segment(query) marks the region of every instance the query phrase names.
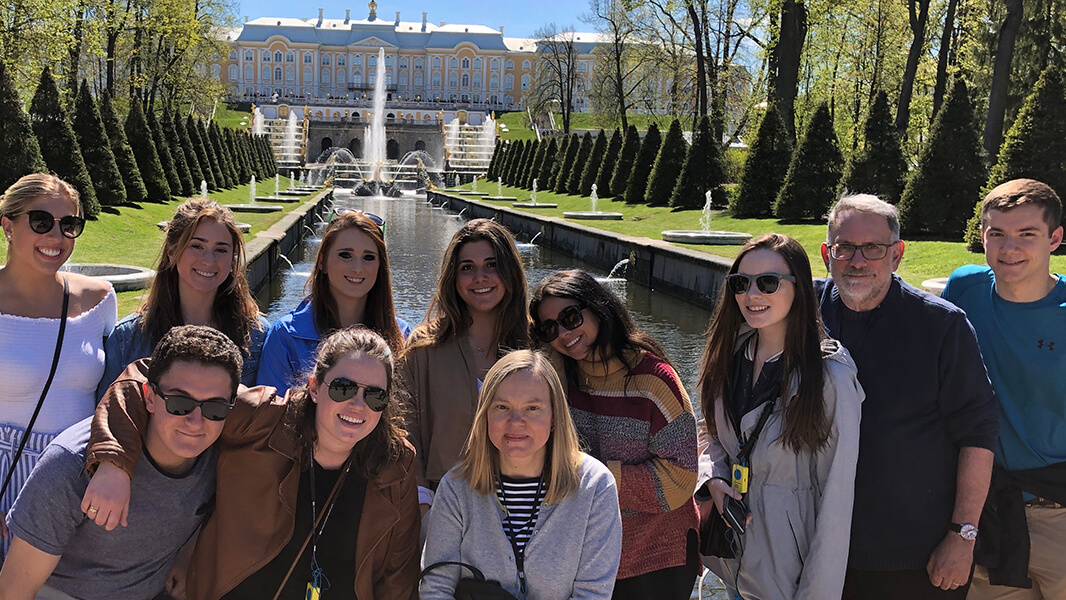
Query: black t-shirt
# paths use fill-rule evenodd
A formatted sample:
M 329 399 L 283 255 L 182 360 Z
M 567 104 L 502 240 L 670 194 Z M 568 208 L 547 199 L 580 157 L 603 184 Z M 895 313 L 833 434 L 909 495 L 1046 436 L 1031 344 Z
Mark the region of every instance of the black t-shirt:
M 765 362 L 761 370 L 757 381 L 754 381 L 754 350 L 755 344 L 745 344 L 734 353 L 732 374 L 728 382 L 729 398 L 727 404 L 733 424 L 739 424 L 744 415 L 764 403 L 779 396 L 781 392 L 781 354 L 776 354 Z
M 355 600 L 354 586 L 357 537 L 366 489 L 366 480 L 353 472 L 349 472 L 342 487 L 338 492 L 331 511 L 318 539 L 316 557 L 323 576 L 321 598 L 325 600 Z M 272 600 L 312 528 L 310 469 L 301 472 L 296 510 L 294 533 L 291 539 L 276 557 L 224 596 L 224 600 Z M 280 600 L 303 600 L 312 577 L 311 556 L 311 543 L 307 544 L 281 595 Z M 321 515 L 329 496 L 344 469 L 327 470 L 312 461 L 315 472 L 315 510 Z

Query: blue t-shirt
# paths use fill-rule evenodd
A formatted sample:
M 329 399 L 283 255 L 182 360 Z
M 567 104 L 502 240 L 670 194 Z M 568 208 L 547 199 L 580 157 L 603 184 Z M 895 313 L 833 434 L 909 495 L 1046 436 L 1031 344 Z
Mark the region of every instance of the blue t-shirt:
M 959 268 L 951 276 L 942 297 L 963 309 L 976 331 L 982 356 L 999 401 L 1000 435 L 996 451 L 996 462 L 1010 470 L 1037 468 L 1066 461 L 1066 277 L 1060 275 L 1051 293 L 1036 302 L 1017 303 L 1004 300 L 995 291 L 995 275 L 989 266 L 968 265 Z
M 84 468 L 91 419 L 85 419 L 64 431 L 46 448 L 18 496 L 6 520 L 12 533 L 44 553 L 62 556 L 46 584 L 75 598 L 89 600 L 104 598 L 152 598 L 162 591 L 178 551 L 199 528 L 214 496 L 217 452 L 213 446 L 204 452 L 190 471 L 181 477 L 174 477 L 159 471 L 145 451 L 136 467 L 132 481 L 128 525 L 109 532 L 86 517 L 79 508 L 89 480 Z

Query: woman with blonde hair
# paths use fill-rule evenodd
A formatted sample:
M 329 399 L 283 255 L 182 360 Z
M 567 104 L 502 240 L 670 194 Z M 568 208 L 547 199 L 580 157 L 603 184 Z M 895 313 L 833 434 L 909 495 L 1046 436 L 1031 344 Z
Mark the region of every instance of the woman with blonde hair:
M 451 600 L 460 576 L 460 566 L 432 566 L 447 561 L 463 562 L 481 571 L 488 579 L 497 581 L 515 597 L 551 600 L 611 598 L 621 550 L 622 527 L 614 478 L 604 464 L 581 452 L 577 435 L 567 407 L 565 391 L 552 365 L 542 353 L 520 349 L 500 359 L 486 374 L 473 423 L 460 463 L 442 478 L 430 513 L 422 566 L 429 569 L 420 588 L 422 600 Z
M 7 487 L 0 491 L 0 562 L 6 554 L 9 541 L 3 519 L 45 446 L 67 427 L 93 414 L 96 386 L 104 369 L 104 340 L 114 326 L 117 315 L 117 300 L 113 288 L 104 280 L 61 271 L 85 225 L 77 191 L 71 185 L 49 174 L 25 175 L 9 187 L 0 198 L 0 221 L 7 244 L 6 264 L 0 271 L 0 375 L 5 390 L 0 396 L 0 475 Z M 62 334 L 62 342 L 56 362 L 58 339 Z M 53 364 L 55 376 L 49 376 Z
M 396 356 L 402 350 L 405 337 L 410 334 L 410 326 L 396 315 L 393 298 L 388 256 L 380 217 L 352 209 L 341 209 L 336 212 L 324 231 L 306 287 L 308 295 L 301 303 L 271 326 L 264 345 L 258 384 L 276 387 L 280 396 L 311 366 L 319 343 L 336 330 L 362 324 L 379 333 L 387 342 Z
M 164 242 L 156 269 L 156 274 L 146 298 L 138 310 L 120 321 L 106 344 L 106 367 L 96 392 L 98 400 L 128 365 L 138 359 L 150 356 L 155 345 L 172 327 L 180 325 L 201 325 L 213 327 L 223 333 L 241 349 L 245 360 L 241 380 L 244 385 L 255 385 L 261 352 L 268 324 L 260 315 L 246 278 L 245 249 L 243 238 L 231 210 L 211 200 L 192 198 L 180 204 L 166 227 Z

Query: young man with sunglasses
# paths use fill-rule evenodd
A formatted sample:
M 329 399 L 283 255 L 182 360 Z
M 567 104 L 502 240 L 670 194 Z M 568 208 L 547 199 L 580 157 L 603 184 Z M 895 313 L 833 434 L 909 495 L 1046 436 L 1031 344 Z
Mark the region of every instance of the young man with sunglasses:
M 814 282 L 822 316 L 829 334 L 847 346 L 858 368 L 858 378 L 867 396 L 863 404 L 849 557 L 843 599 L 850 600 L 965 598 L 969 585 L 977 525 L 988 489 L 992 463 L 992 452 L 998 431 L 995 402 L 973 330 L 960 309 L 907 283 L 894 273 L 904 255 L 896 207 L 868 194 L 842 197 L 829 214 L 827 240 L 820 249 L 831 278 Z
M 1016 179 L 993 188 L 981 205 L 981 231 L 987 266 L 967 265 L 954 271 L 942 296 L 965 310 L 978 335 L 982 355 L 999 402 L 1000 436 L 996 447 L 995 470 L 986 513 L 1000 518 L 981 521 L 983 540 L 969 600 L 1046 600 L 1066 598 L 1066 276 L 1051 273 L 1050 256 L 1063 243 L 1062 202 L 1052 187 L 1032 179 Z
M 106 394 L 142 398 L 150 414 L 143 441 L 144 454 L 136 467 L 131 501 L 125 514 L 102 514 L 96 506 L 82 506 L 82 498 L 90 479 L 85 470 L 91 418 L 68 428 L 46 448 L 6 519 L 14 538 L 0 575 L 0 600 L 49 599 L 152 598 L 164 589 L 179 550 L 194 536 L 209 508 L 215 490 L 216 452 L 213 445 L 220 434 L 234 398 L 242 366 L 241 352 L 225 335 L 210 327 L 182 326 L 170 330 L 157 345 L 152 358 L 132 364 Z

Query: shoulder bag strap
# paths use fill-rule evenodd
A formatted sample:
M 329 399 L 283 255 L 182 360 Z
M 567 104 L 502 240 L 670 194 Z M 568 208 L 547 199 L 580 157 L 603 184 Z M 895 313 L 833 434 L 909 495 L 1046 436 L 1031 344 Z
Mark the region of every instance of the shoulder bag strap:
M 468 568 L 476 580 L 481 582 L 485 581 L 485 577 L 481 571 L 475 567 L 464 562 L 452 561 L 441 561 L 428 566 L 420 573 L 419 580 L 423 579 L 428 573 L 442 566 L 453 565 Z
M 755 427 L 745 441 L 738 453 L 737 461 L 742 463 L 747 460 L 754 449 L 755 445 L 776 405 L 777 399 L 775 398 L 768 401 L 762 411 Z
M 0 499 L 6 493 L 13 475 L 29 438 L 44 401 L 55 375 L 62 348 L 69 306 L 69 285 L 66 278 L 62 277 L 64 285 L 62 311 L 54 355 L 49 374 L 34 412 L 20 441 L 19 446 L 14 456 L 0 492 Z

